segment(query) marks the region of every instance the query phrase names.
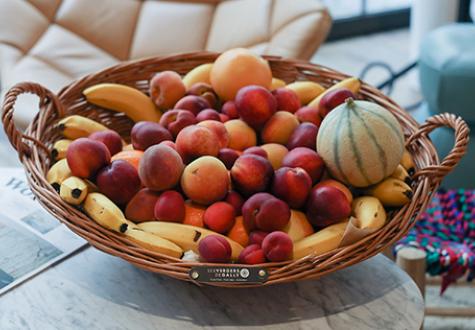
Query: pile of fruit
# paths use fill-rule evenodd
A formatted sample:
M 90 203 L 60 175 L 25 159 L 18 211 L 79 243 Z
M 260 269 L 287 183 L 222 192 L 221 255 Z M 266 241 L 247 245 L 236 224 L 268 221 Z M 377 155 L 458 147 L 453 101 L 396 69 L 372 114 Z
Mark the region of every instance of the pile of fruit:
M 52 155 L 56 161 L 47 173 L 47 180 L 57 190 L 64 201 L 77 207 L 102 226 L 126 236 L 134 243 L 151 251 L 186 260 L 209 262 L 254 264 L 294 260 L 310 255 L 319 255 L 353 242 L 354 232 L 361 231 L 367 234 L 380 229 L 386 223 L 386 211 L 407 204 L 412 196 L 410 173 L 415 169 L 410 155 L 404 148 L 404 137 L 399 123 L 391 113 L 375 103 L 357 99 L 361 81 L 355 78 L 348 78 L 327 89 L 312 81 L 296 81 L 288 84 L 273 77 L 268 62 L 245 49 L 234 49 L 221 54 L 215 62 L 198 66 L 183 77 L 172 71 L 158 72 L 150 79 L 149 95 L 129 86 L 105 83 L 92 86 L 82 92 L 88 102 L 100 107 L 123 113 L 135 122 L 128 145 L 118 133 L 91 119 L 76 115 L 63 118 L 57 125 L 64 138 L 52 145 Z

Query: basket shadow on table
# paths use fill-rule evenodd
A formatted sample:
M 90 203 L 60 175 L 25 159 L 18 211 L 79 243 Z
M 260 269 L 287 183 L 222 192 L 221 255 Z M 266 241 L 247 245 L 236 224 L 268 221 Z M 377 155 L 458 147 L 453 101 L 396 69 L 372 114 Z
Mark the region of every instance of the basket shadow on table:
M 105 274 L 109 279 L 123 283 L 125 291 L 118 291 L 115 285 L 115 291 L 105 279 L 103 283 L 95 283 L 95 288 L 89 287 L 97 295 L 112 302 L 161 318 L 180 320 L 201 326 L 214 325 L 234 325 L 259 326 L 321 318 L 365 304 L 380 298 L 403 284 L 409 278 L 396 273 L 399 271 L 390 260 L 380 256 L 369 260 L 320 279 L 258 288 L 231 289 L 212 287 L 199 287 L 193 284 L 144 271 L 114 258 L 114 264 L 119 261 L 120 275 L 108 267 L 101 267 L 101 273 L 107 268 L 115 274 Z

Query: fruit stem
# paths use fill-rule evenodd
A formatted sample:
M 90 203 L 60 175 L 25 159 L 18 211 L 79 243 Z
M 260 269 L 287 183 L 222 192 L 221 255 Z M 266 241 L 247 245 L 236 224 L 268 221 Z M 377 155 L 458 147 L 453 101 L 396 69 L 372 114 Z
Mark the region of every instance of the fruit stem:
M 353 107 L 354 107 L 355 103 L 354 104 L 354 99 L 352 97 L 348 97 L 350 98 L 345 99 L 345 102 L 348 106 Z

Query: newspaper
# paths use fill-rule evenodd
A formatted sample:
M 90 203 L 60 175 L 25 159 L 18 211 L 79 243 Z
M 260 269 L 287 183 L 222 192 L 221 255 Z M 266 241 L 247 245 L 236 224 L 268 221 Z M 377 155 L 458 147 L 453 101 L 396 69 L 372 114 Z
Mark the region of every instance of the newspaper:
M 0 168 L 0 295 L 28 279 L 86 245 L 87 242 L 72 232 L 64 225 L 43 209 L 35 199 L 27 184 L 23 168 Z

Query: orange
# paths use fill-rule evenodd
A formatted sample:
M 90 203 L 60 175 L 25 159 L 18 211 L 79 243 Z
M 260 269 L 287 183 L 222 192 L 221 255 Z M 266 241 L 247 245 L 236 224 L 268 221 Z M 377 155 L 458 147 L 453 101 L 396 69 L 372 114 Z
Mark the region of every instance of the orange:
M 243 221 L 243 217 L 239 215 L 236 219 L 234 226 L 229 231 L 227 236 L 234 241 L 235 241 L 244 247 L 248 244 L 249 240 L 249 236 L 244 226 Z
M 204 222 L 203 218 L 206 208 L 200 205 L 194 203 L 189 200 L 185 202 L 185 218 L 183 223 L 189 225 L 191 225 L 204 228 Z
M 139 168 L 139 164 L 140 160 L 143 155 L 144 152 L 139 150 L 125 150 L 127 151 L 122 151 L 114 155 L 111 159 L 112 161 L 116 160 L 121 159 L 126 161 L 137 169 L 138 172 Z

